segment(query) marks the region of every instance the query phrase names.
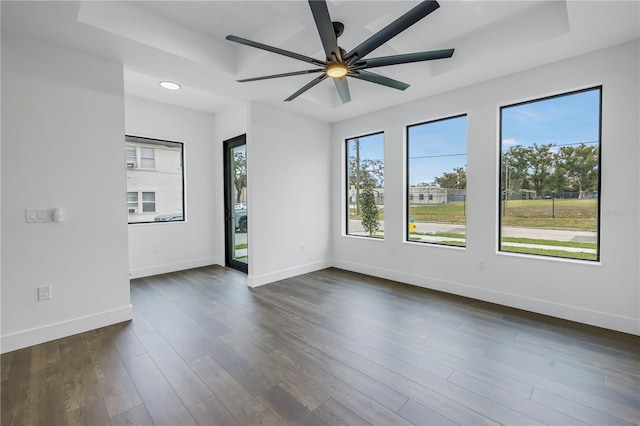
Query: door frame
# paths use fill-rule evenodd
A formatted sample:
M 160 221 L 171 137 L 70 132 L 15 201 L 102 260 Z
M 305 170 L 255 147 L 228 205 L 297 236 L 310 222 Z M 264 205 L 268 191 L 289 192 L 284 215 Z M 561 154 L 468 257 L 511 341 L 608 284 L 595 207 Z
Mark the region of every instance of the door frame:
M 235 260 L 233 255 L 235 251 L 234 243 L 235 227 L 235 219 L 232 213 L 234 205 L 233 194 L 232 181 L 230 173 L 231 171 L 231 153 L 233 149 L 242 145 L 246 145 L 246 133 L 223 142 L 223 164 L 224 210 L 225 246 L 225 265 L 243 272 L 248 273 L 248 262 L 246 263 Z M 247 204 L 247 214 L 248 212 L 248 202 Z

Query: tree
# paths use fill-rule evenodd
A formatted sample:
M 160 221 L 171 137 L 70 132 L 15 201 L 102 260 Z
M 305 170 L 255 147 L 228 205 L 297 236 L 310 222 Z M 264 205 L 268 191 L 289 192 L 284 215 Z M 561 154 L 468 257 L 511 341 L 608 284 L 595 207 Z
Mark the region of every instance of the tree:
M 446 172 L 440 177 L 434 178 L 435 183 L 442 188 L 455 189 L 466 189 L 466 180 L 467 182 L 466 170 L 462 167 L 457 167 L 453 169 L 453 172 Z
M 236 203 L 242 203 L 242 198 L 243 190 L 247 185 L 247 175 L 246 158 L 244 152 L 235 152 L 233 160 L 233 184 L 236 190 Z
M 548 144 L 538 145 L 534 143 L 527 157 L 529 164 L 530 178 L 533 189 L 537 194 L 542 194 L 546 191 L 551 190 L 551 177 L 554 173 L 554 169 L 557 157 L 556 153 L 552 150 L 553 144 Z
M 364 182 L 368 181 L 372 182 L 373 187 L 383 187 L 384 183 L 384 164 L 382 160 L 364 159 L 360 159 L 360 144 L 359 137 L 353 140 L 354 144 L 355 154 L 348 157 L 348 177 L 349 187 L 355 189 L 355 195 L 356 215 L 360 215 L 360 200 L 361 192 L 364 186 Z
M 558 165 L 568 186 L 578 190 L 581 197 L 584 191 L 592 191 L 597 188 L 598 170 L 598 146 L 587 146 L 583 143 L 578 146 L 565 146 L 561 147 L 558 155 Z
M 379 217 L 379 212 L 375 202 L 374 187 L 374 181 L 368 177 L 364 179 L 363 186 L 360 196 L 360 204 L 362 215 L 362 225 L 365 230 L 371 236 L 378 231 L 380 226 Z
M 519 145 L 509 147 L 507 151 L 503 153 L 503 168 L 502 173 L 504 188 L 508 193 L 515 192 L 519 192 L 523 189 L 529 189 L 529 170 L 530 166 L 529 162 L 529 158 L 531 154 L 531 148 L 526 148 Z

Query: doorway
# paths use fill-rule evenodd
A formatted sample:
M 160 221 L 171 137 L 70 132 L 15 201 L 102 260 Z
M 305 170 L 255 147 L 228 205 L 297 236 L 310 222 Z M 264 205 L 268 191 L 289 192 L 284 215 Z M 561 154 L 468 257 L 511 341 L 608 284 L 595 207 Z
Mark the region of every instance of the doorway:
M 246 135 L 242 135 L 224 142 L 224 176 L 225 218 L 225 261 L 227 266 L 248 273 L 248 218 L 247 185 Z

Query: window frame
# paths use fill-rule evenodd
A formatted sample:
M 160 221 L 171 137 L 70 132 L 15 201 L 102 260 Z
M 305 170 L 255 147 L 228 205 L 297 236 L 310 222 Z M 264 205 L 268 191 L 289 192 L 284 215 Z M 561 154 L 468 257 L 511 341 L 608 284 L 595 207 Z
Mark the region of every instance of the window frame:
M 500 105 L 498 111 L 498 147 L 497 170 L 497 234 L 496 247 L 499 255 L 532 257 L 538 259 L 543 259 L 567 262 L 575 262 L 591 264 L 600 264 L 601 260 L 601 238 L 602 196 L 601 192 L 602 188 L 602 135 L 603 113 L 603 84 L 596 85 L 529 99 L 512 103 Z M 503 164 L 503 110 L 514 107 L 578 94 L 597 90 L 599 92 L 598 113 L 598 159 L 597 157 L 598 176 L 596 218 L 597 227 L 596 238 L 596 259 L 583 259 L 547 254 L 529 253 L 502 250 L 502 225 L 503 209 L 502 196 L 503 176 L 502 172 Z
M 127 142 L 136 143 L 162 145 L 168 147 L 179 147 L 179 162 L 178 169 L 180 173 L 181 196 L 180 198 L 182 209 L 182 219 L 177 220 L 161 221 L 149 220 L 132 222 L 128 221 L 128 225 L 153 224 L 180 223 L 187 221 L 186 190 L 185 144 L 183 142 L 152 138 L 125 134 L 125 159 L 129 158 L 126 154 Z M 127 186 L 127 193 L 134 192 L 138 194 L 138 210 L 136 214 L 142 214 L 157 213 L 157 196 L 158 190 L 149 190 L 145 189 L 135 190 L 130 190 Z M 126 167 L 125 174 L 130 171 L 143 172 L 151 172 L 158 171 L 156 149 L 153 149 L 154 157 L 154 168 L 140 168 L 141 162 L 141 147 L 136 147 L 137 165 L 132 168 Z M 154 193 L 154 212 L 143 212 L 144 208 L 143 193 Z M 127 203 L 127 212 L 129 207 Z
M 375 240 L 384 241 L 384 233 L 381 238 L 365 235 L 349 234 L 349 202 L 351 189 L 349 183 L 349 141 L 356 139 L 364 138 L 377 135 L 382 135 L 383 143 L 383 169 L 385 164 L 384 152 L 386 148 L 386 135 L 385 130 L 380 130 L 346 138 L 344 140 L 343 146 L 345 151 L 344 160 L 344 171 L 345 173 L 343 183 L 345 189 L 345 193 L 343 199 L 344 205 L 343 212 L 345 219 L 345 232 L 344 236 L 359 238 L 365 238 L 371 240 Z M 387 182 L 383 182 L 383 189 L 386 183 Z
M 415 127 L 464 117 L 466 120 L 466 140 L 465 155 L 468 161 L 468 151 L 469 141 L 468 124 L 469 114 L 466 112 L 445 116 L 438 118 L 411 124 L 405 126 L 405 150 L 404 154 L 405 158 L 405 178 L 404 182 L 405 186 L 405 210 L 403 215 L 404 219 L 404 242 L 430 247 L 441 247 L 447 249 L 465 250 L 467 247 L 467 232 L 465 231 L 465 245 L 461 246 L 449 244 L 441 244 L 433 242 L 421 241 L 414 241 L 410 240 L 410 228 L 409 224 L 410 218 L 410 201 L 414 200 L 413 194 L 411 194 L 409 178 L 410 172 L 410 142 L 409 133 L 411 128 Z M 424 193 L 420 192 L 418 197 L 420 201 L 424 201 Z M 466 204 L 465 200 L 464 210 L 465 208 L 465 229 L 467 225 Z M 433 200 L 433 194 L 428 193 L 427 200 Z M 467 176 L 467 184 L 468 182 L 468 174 Z

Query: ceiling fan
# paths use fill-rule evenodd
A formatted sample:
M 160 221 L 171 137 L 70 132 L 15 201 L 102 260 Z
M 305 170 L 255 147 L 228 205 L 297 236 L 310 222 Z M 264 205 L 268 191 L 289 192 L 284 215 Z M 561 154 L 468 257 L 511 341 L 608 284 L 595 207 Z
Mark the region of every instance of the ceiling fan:
M 320 60 L 232 35 L 228 35 L 225 39 L 241 44 L 257 48 L 313 64 L 319 68 L 237 80 L 239 82 L 246 82 L 283 77 L 317 73 L 322 73 L 289 97 L 284 101 L 291 101 L 329 77 L 333 78 L 338 93 L 343 104 L 349 102 L 351 97 L 346 76 L 402 90 L 407 89 L 410 85 L 366 70 L 370 68 L 447 58 L 453 55 L 454 49 L 448 49 L 396 55 L 368 59 L 364 59 L 368 54 L 440 7 L 437 1 L 433 0 L 422 2 L 350 51 L 348 53 L 338 45 L 337 38 L 344 32 L 344 25 L 340 22 L 332 22 L 328 10 L 326 0 L 308 0 L 326 56 L 326 61 Z

